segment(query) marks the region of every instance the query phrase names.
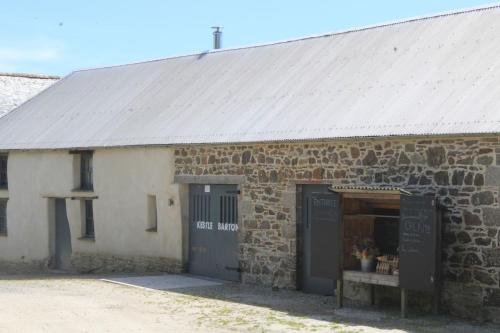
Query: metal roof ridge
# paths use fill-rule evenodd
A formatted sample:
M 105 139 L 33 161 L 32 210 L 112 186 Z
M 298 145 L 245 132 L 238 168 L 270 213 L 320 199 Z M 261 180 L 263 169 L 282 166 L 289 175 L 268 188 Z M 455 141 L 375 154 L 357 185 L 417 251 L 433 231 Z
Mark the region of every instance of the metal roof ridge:
M 295 38 L 280 40 L 272 42 L 260 43 L 233 47 L 231 48 L 211 49 L 196 53 L 189 53 L 153 59 L 120 64 L 97 67 L 93 67 L 77 69 L 72 72 L 80 72 L 130 66 L 154 62 L 158 62 L 163 61 L 188 57 L 198 56 L 202 54 L 212 54 L 238 50 L 269 46 L 302 41 L 312 39 L 328 37 L 375 29 L 397 25 L 451 16 L 496 9 L 500 9 L 500 2 L 492 4 L 459 9 L 418 16 L 403 18 L 380 23 L 334 31 L 325 33 L 317 34 Z
M 31 78 L 36 79 L 58 79 L 62 78 L 60 76 L 48 75 L 39 74 L 27 73 L 4 72 L 0 72 L 0 76 L 15 77 Z

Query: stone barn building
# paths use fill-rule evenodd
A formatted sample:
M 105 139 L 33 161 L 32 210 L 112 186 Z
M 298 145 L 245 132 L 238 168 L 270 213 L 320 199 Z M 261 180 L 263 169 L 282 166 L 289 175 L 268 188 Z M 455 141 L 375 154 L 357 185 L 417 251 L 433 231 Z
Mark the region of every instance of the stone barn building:
M 410 289 L 410 304 L 427 296 L 413 297 L 424 290 L 436 294 L 444 310 L 461 316 L 497 321 L 500 316 L 500 135 L 500 7 L 494 6 L 259 46 L 221 50 L 128 65 L 76 71 L 0 120 L 0 148 L 7 163 L 2 199 L 4 236 L 0 236 L 0 260 L 11 269 L 56 267 L 87 272 L 116 271 L 181 271 L 279 288 L 298 288 L 308 292 L 334 294 L 340 285 L 347 298 L 366 299 L 370 293 L 358 271 L 360 263 L 351 256 L 351 247 L 362 237 L 373 238 L 380 253 L 402 261 L 379 281 L 386 284 L 374 289 L 376 302 L 382 302 L 398 286 Z M 358 276 L 357 283 L 347 279 L 350 274 Z

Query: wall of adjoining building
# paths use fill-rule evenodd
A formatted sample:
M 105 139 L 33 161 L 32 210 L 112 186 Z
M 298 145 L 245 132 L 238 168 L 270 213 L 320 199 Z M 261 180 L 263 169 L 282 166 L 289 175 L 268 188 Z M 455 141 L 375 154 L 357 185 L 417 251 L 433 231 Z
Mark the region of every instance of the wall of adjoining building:
M 179 186 L 173 183 L 172 152 L 165 148 L 130 148 L 126 149 L 101 149 L 94 152 L 93 161 L 94 191 L 90 193 L 76 191 L 75 173 L 75 155 L 67 151 L 11 152 L 8 158 L 8 170 L 9 188 L 0 195 L 8 198 L 7 213 L 8 236 L 0 236 L 0 266 L 8 266 L 9 270 L 47 269 L 53 260 L 54 250 L 54 198 L 65 198 L 71 235 L 73 269 L 82 272 L 120 271 L 181 271 L 183 266 L 181 212 L 178 197 Z M 83 239 L 82 198 L 94 197 L 95 240 Z M 158 227 L 156 232 L 147 231 L 148 195 L 156 196 Z
M 311 182 L 327 182 L 335 184 L 395 185 L 418 193 L 436 193 L 447 210 L 444 220 L 442 263 L 444 280 L 442 301 L 447 311 L 461 316 L 497 320 L 500 316 L 500 290 L 499 283 L 500 261 L 500 211 L 498 199 L 500 182 L 500 145 L 498 137 L 454 138 L 442 138 L 390 139 L 262 144 L 178 146 L 175 150 L 175 174 L 181 176 L 243 175 L 247 180 L 240 185 L 240 254 L 243 282 L 290 288 L 296 288 L 297 238 L 297 184 Z M 359 288 L 354 287 L 349 290 L 356 293 Z

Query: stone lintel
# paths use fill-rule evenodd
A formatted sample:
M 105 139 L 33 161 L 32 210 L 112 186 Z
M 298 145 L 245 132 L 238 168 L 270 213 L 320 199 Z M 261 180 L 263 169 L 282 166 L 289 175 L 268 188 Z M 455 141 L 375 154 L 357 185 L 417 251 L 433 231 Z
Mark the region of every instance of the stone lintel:
M 238 175 L 203 175 L 199 176 L 189 175 L 175 175 L 174 178 L 174 183 L 183 184 L 242 184 L 246 182 L 246 177 Z

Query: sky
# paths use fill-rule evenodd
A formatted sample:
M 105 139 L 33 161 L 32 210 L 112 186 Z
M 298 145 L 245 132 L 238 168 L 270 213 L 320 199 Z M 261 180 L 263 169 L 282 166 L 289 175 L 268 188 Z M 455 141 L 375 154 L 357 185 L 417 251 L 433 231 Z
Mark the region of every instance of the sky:
M 0 72 L 34 73 L 63 76 L 77 69 L 99 67 L 155 59 L 184 54 L 199 53 L 212 48 L 212 26 L 223 26 L 222 47 L 228 48 L 269 42 L 331 32 L 417 16 L 498 3 L 494 2 L 467 0 L 380 0 L 350 1 L 288 0 L 252 0 L 248 1 L 226 0 L 143 1 L 119 0 L 0 0 Z

